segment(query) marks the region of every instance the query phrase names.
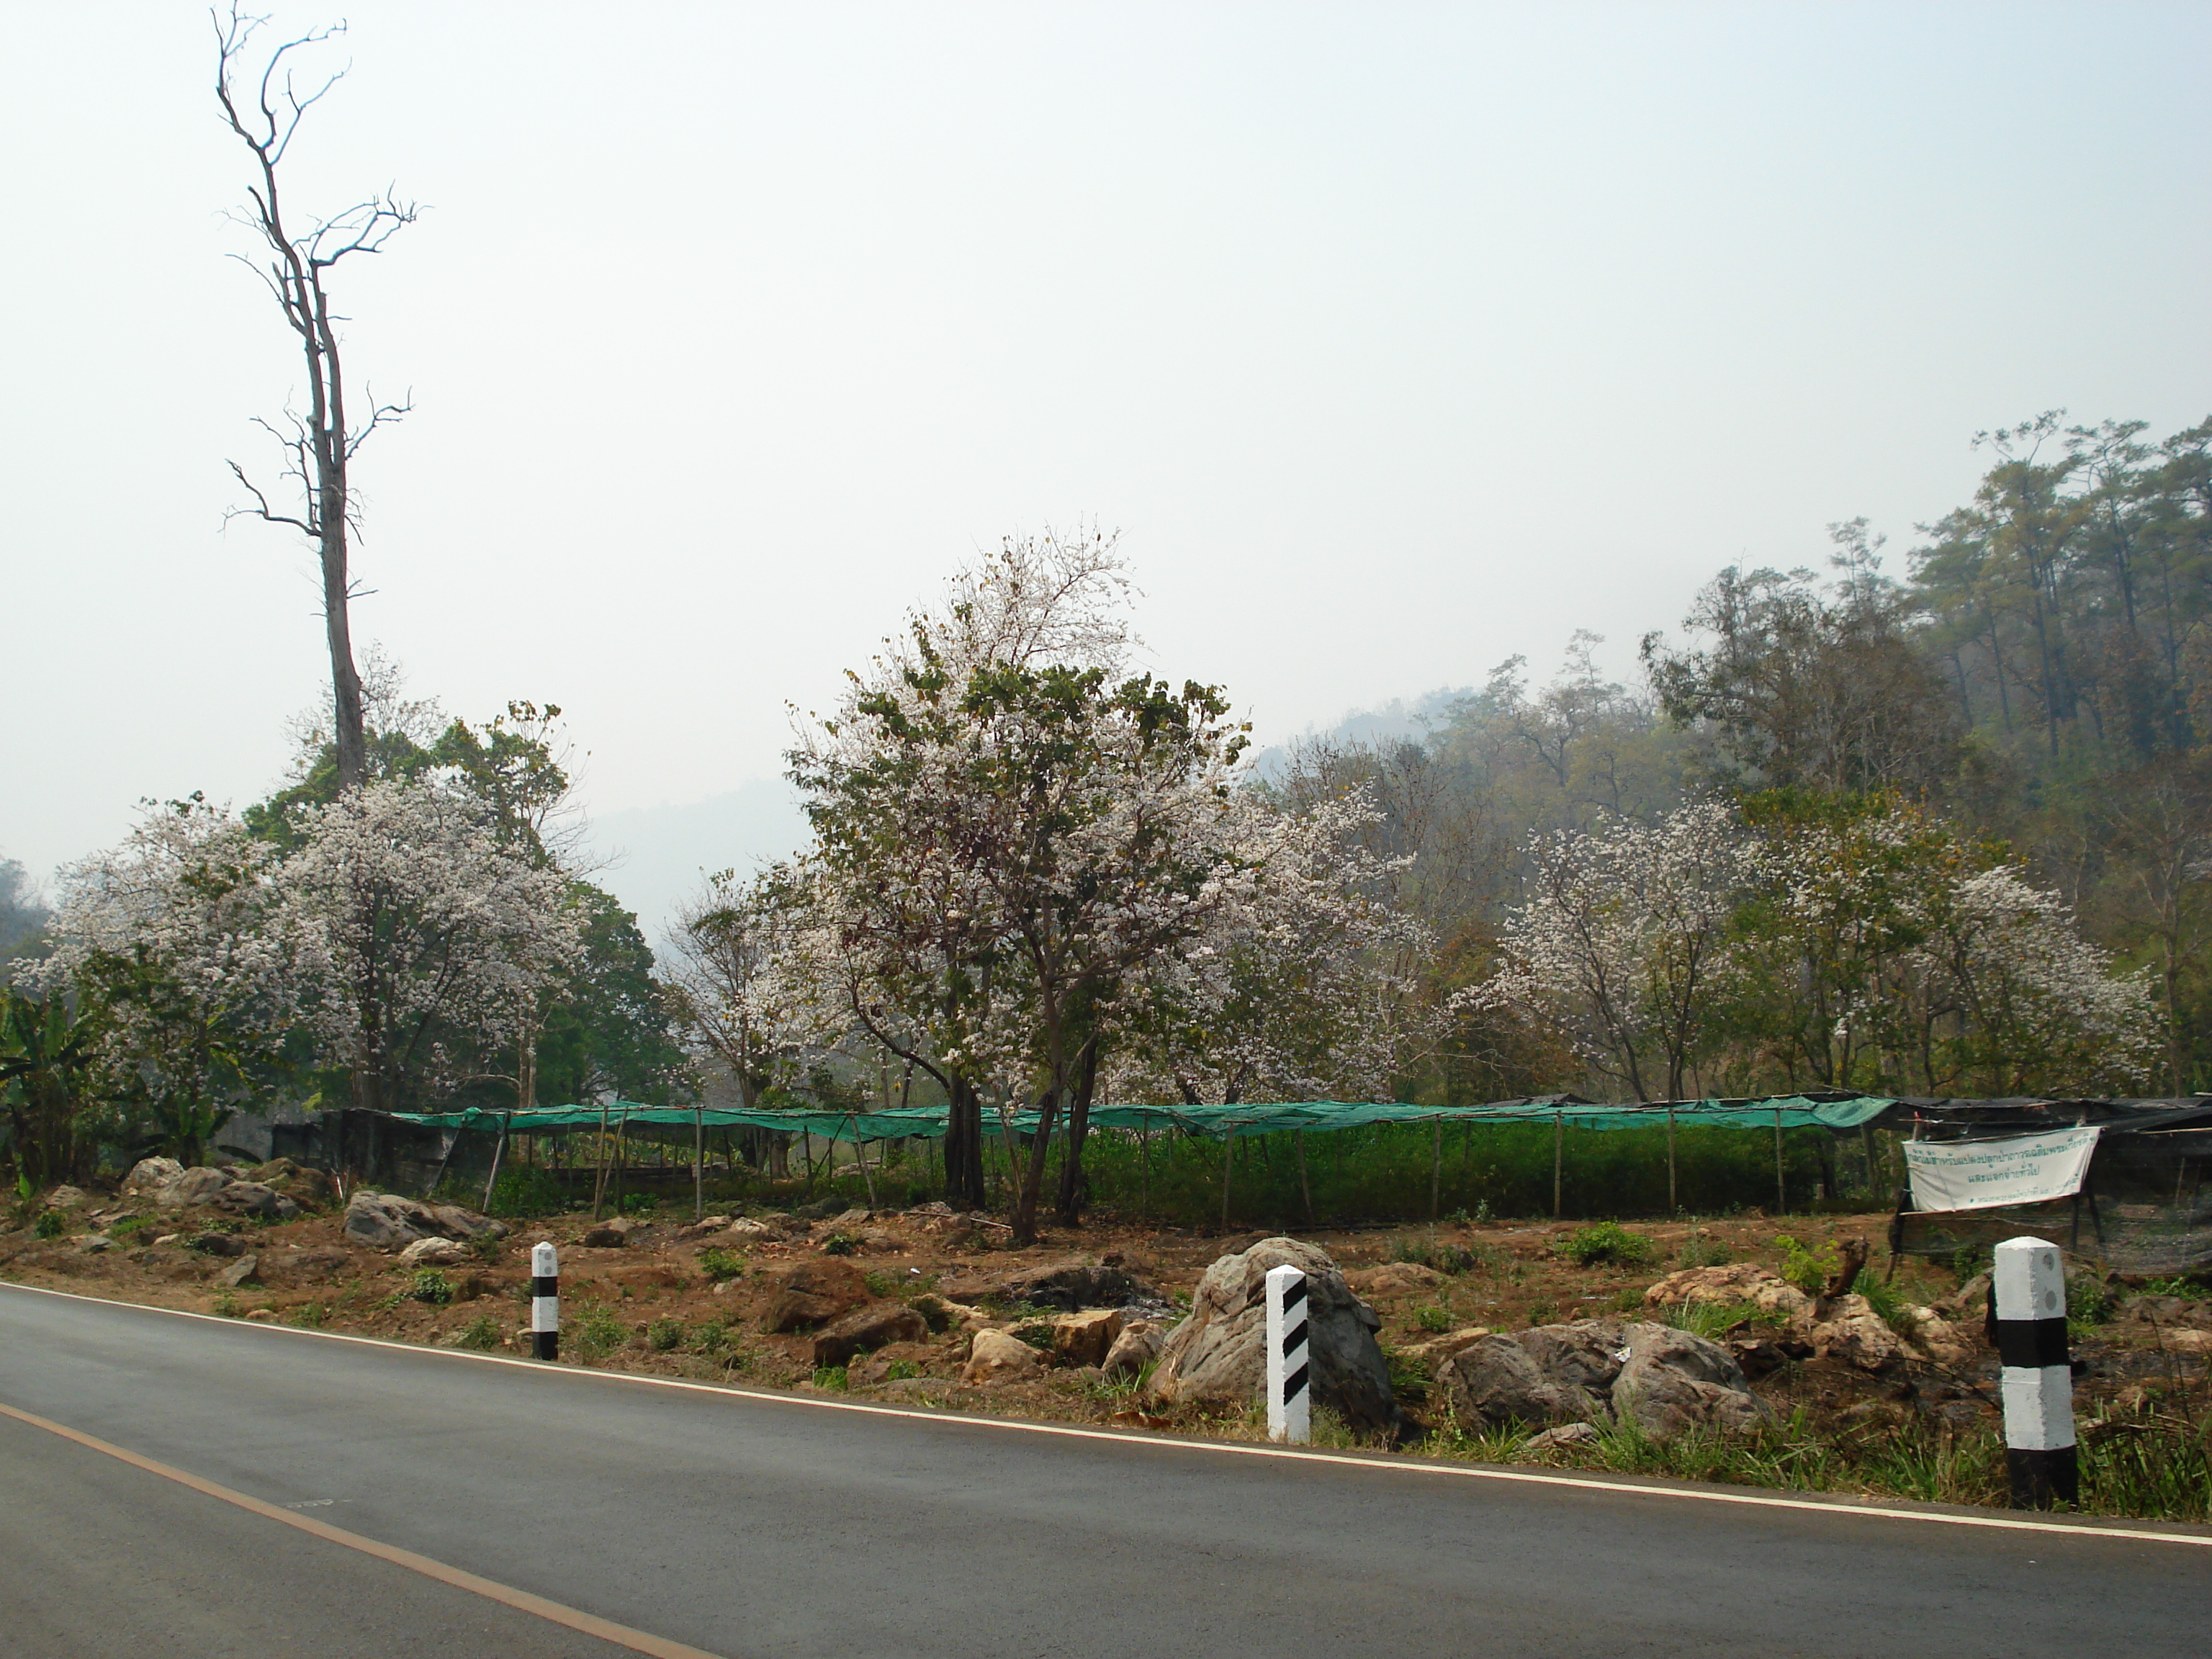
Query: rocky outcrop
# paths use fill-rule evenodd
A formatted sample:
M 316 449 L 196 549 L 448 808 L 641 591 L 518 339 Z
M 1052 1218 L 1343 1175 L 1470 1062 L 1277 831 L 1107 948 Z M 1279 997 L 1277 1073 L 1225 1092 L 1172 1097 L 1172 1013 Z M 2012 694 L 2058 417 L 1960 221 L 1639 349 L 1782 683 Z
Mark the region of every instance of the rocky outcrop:
M 461 1244 L 440 1236 L 417 1239 L 399 1252 L 399 1261 L 404 1266 L 438 1267 L 463 1265 L 471 1260 L 469 1253 Z
M 878 1349 L 895 1342 L 922 1342 L 929 1334 L 923 1316 L 902 1303 L 886 1300 L 861 1305 L 837 1318 L 815 1337 L 812 1348 L 813 1363 L 818 1367 L 846 1365 L 857 1354 Z
M 1333 1261 L 1316 1245 L 1276 1237 L 1218 1259 L 1207 1268 L 1194 1291 L 1191 1314 L 1170 1334 L 1147 1385 L 1148 1397 L 1164 1403 L 1207 1402 L 1245 1407 L 1259 1398 L 1265 1377 L 1265 1274 L 1279 1264 L 1297 1267 L 1307 1275 L 1310 1349 L 1314 1399 L 1356 1427 L 1398 1434 L 1407 1424 L 1391 1388 L 1388 1367 L 1374 1337 L 1380 1322 L 1375 1312 L 1352 1293 Z
M 228 1170 L 205 1165 L 185 1169 L 171 1158 L 148 1158 L 138 1162 L 125 1177 L 123 1190 L 125 1197 L 148 1199 L 164 1210 L 209 1206 L 270 1221 L 289 1220 L 300 1213 L 299 1203 L 264 1182 L 237 1180 Z
M 1753 1263 L 1737 1263 L 1725 1266 L 1689 1268 L 1666 1276 L 1644 1291 L 1647 1306 L 1665 1307 L 1686 1304 L 1748 1304 L 1764 1316 L 1793 1329 L 1807 1330 L 1814 1324 L 1817 1306 L 1813 1297 L 1786 1281 L 1771 1269 Z
M 1125 1308 L 1133 1304 L 1165 1302 L 1158 1289 L 1124 1267 L 1077 1260 L 1047 1264 L 996 1278 L 971 1277 L 948 1280 L 939 1287 L 946 1297 L 965 1304 L 985 1300 L 1012 1304 L 1024 1304 L 1070 1313 L 1094 1308 Z
M 1653 1323 L 1594 1319 L 1486 1336 L 1468 1346 L 1438 1368 L 1437 1393 L 1458 1425 L 1470 1431 L 1515 1423 L 1539 1428 L 1565 1422 L 1625 1421 L 1662 1440 L 1698 1428 L 1733 1432 L 1771 1420 L 1767 1408 L 1751 1394 L 1742 1372 L 1725 1349 L 1689 1333 Z
M 423 1238 L 438 1237 L 463 1243 L 479 1237 L 504 1237 L 508 1231 L 504 1224 L 454 1206 L 434 1206 L 392 1194 L 359 1191 L 349 1200 L 342 1222 L 343 1234 L 352 1243 L 377 1249 L 397 1250 Z
M 776 1283 L 776 1288 L 763 1319 L 763 1328 L 773 1333 L 787 1333 L 832 1322 L 873 1298 L 861 1270 L 840 1256 L 805 1260 L 783 1271 Z
M 1432 1290 L 1443 1282 L 1444 1275 L 1434 1268 L 1415 1262 L 1394 1261 L 1348 1273 L 1344 1276 L 1348 1287 L 1362 1297 L 1417 1294 Z

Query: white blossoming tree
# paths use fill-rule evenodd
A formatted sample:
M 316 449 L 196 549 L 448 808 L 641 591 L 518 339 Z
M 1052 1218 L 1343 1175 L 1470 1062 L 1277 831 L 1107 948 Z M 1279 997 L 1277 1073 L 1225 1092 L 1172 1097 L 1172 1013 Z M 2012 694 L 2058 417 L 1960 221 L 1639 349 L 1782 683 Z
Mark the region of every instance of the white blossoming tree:
M 68 868 L 52 954 L 35 972 L 50 997 L 72 990 L 97 1006 L 99 1090 L 118 1117 L 114 1130 L 194 1162 L 236 1106 L 273 1068 L 297 1012 L 296 962 L 283 939 L 269 924 L 275 904 L 274 848 L 252 838 L 236 818 L 196 799 L 153 808 L 122 845 Z
M 272 873 L 279 902 L 272 921 L 297 960 L 302 1013 L 325 1062 L 352 1073 L 356 1104 L 383 1109 L 445 1093 L 459 1082 L 457 1042 L 486 1050 L 517 1042 L 535 1029 L 543 1001 L 580 956 L 582 927 L 564 873 L 499 830 L 474 795 L 444 782 L 380 780 L 301 814 L 303 842 Z
M 1717 1036 L 1715 1018 L 1737 988 L 1744 964 L 1731 924 L 1760 874 L 1759 854 L 1727 806 L 1703 802 L 1680 808 L 1649 825 L 1621 822 L 1595 830 L 1540 835 L 1530 842 L 1531 893 L 1504 929 L 1501 969 L 1455 1000 L 1462 1009 L 1522 1018 L 1559 1030 L 1595 1071 L 1625 1085 L 1637 1100 L 1680 1097 L 1693 1062 Z

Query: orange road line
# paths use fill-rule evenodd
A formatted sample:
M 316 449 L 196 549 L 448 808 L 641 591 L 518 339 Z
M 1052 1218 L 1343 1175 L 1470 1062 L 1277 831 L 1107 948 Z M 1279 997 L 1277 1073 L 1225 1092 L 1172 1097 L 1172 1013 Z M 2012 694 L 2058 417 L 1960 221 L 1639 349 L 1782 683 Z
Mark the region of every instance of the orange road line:
M 0 1401 L 0 1413 L 239 1508 L 513 1608 L 656 1659 L 720 1659 L 705 1650 L 622 1625 L 476 1575 L 432 1559 L 281 1508 Z

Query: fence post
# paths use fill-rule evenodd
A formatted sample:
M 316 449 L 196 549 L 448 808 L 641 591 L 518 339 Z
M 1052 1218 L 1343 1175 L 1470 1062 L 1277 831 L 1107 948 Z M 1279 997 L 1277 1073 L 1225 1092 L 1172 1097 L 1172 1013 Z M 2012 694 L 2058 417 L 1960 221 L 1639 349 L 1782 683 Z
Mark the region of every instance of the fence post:
M 2042 1239 L 2024 1235 L 1996 1245 L 1990 1291 L 2001 1365 L 2001 1391 L 2013 1507 L 2049 1509 L 2056 1499 L 2074 1503 L 2078 1496 L 2077 1452 L 2072 1406 L 2072 1376 L 2065 1316 L 2065 1289 L 2058 1246 Z
M 1668 1211 L 1670 1220 L 1680 1210 L 1677 1194 L 1676 1129 L 1675 1109 L 1671 1104 L 1668 1109 Z
M 1553 1188 L 1553 1218 L 1559 1219 L 1561 1212 L 1564 1132 L 1563 1113 L 1555 1111 L 1555 1131 Z
M 559 1316 L 557 1251 L 552 1243 L 542 1240 L 534 1246 L 532 1254 L 532 1352 L 534 1358 L 550 1362 L 557 1360 Z
M 1271 1440 L 1299 1444 L 1310 1443 L 1310 1401 L 1306 1275 L 1297 1267 L 1285 1265 L 1269 1269 L 1265 1279 L 1267 1349 L 1266 1377 L 1268 1435 Z

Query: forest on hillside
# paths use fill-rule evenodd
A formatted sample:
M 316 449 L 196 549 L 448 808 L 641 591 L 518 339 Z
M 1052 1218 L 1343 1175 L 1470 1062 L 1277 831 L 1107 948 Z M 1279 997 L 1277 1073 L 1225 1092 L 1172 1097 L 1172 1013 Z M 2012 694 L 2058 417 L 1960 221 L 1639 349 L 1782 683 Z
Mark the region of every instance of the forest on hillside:
M 1438 935 L 1431 992 L 1457 1013 L 1405 1085 L 1419 1097 L 1459 1102 L 1568 1088 L 1649 1097 L 1826 1085 L 1931 1092 L 2130 1088 L 2181 1092 L 2212 1088 L 2212 422 L 2159 440 L 2138 422 L 2070 426 L 2056 412 L 1977 439 L 1990 463 L 1972 500 L 1926 526 L 1900 558 L 1858 520 L 1831 526 L 1824 568 L 1724 568 L 1688 601 L 1677 647 L 1656 629 L 1641 641 L 1642 683 L 1620 684 L 1593 666 L 1594 637 L 1579 634 L 1541 684 L 1518 655 L 1436 717 L 1421 740 L 1305 739 L 1277 761 L 1269 786 L 1294 804 L 1363 787 L 1382 806 L 1373 848 L 1403 860 L 1402 901 Z M 1595 983 L 1635 961 L 1606 962 L 1599 921 L 1618 922 L 1623 892 L 1651 883 L 1647 908 L 1662 911 L 1702 884 L 1711 914 L 1674 926 L 1685 961 L 1660 966 L 1656 1008 L 1633 1009 L 1638 987 Z M 1470 994 L 1536 945 L 1532 905 L 1573 932 L 1577 885 L 1597 870 L 1607 904 L 1585 903 L 1583 958 L 1550 963 L 1565 996 L 1544 996 Z M 1959 890 L 1973 876 L 2007 925 L 1981 929 L 1987 950 L 2042 959 L 2052 980 L 2042 988 L 1975 985 Z M 1671 874 L 1654 830 L 1717 803 L 1756 869 L 1679 845 Z M 2099 1018 L 2133 1022 L 2136 1036 L 2117 1048 L 2081 1041 Z M 1934 1036 L 1978 1018 L 1984 1032 L 1935 1058 Z M 2068 918 L 2094 957 L 2058 951 L 2051 927 Z M 2139 986 L 2146 1005 L 2132 1012 L 2111 1004 L 2116 980 Z M 1868 890 L 1848 904 L 1820 887 L 1851 881 Z

